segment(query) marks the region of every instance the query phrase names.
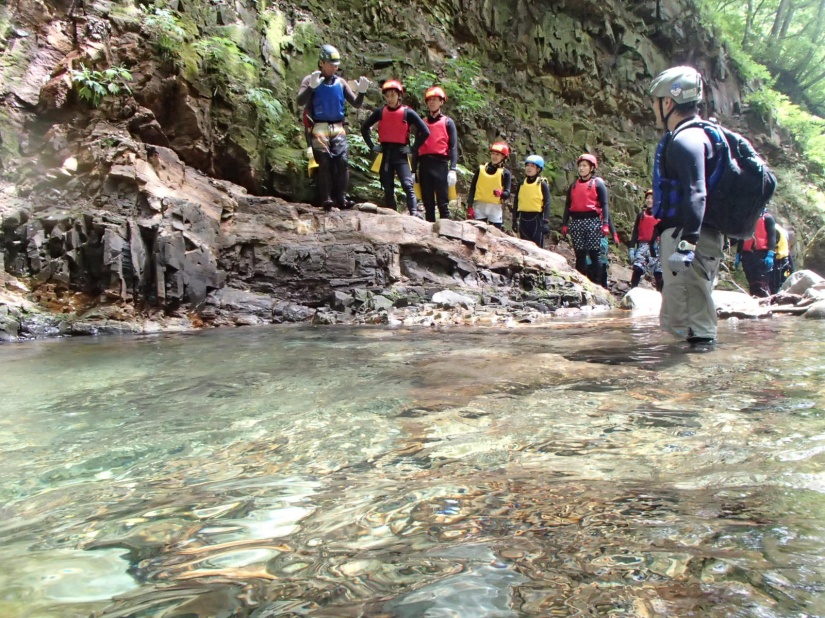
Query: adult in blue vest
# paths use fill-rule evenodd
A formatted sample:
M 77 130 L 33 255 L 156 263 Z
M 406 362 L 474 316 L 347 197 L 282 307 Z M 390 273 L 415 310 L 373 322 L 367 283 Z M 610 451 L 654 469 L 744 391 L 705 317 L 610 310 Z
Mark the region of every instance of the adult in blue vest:
M 364 122 L 361 127 L 362 138 L 371 150 L 382 153 L 379 176 L 385 195 L 385 206 L 393 210 L 397 210 L 395 194 L 395 175 L 399 178 L 406 197 L 407 208 L 410 215 L 419 216 L 414 189 L 414 184 L 409 160 L 411 153 L 416 153 L 429 135 L 428 127 L 415 111 L 402 104 L 404 88 L 400 81 L 393 79 L 383 82 L 382 91 L 386 105 L 375 110 Z M 373 142 L 370 129 L 377 123 L 379 144 Z M 415 141 L 410 148 L 410 132 L 413 127 L 417 128 Z
M 707 347 L 715 344 L 717 333 L 717 317 L 712 292 L 723 255 L 723 235 L 706 221 L 707 179 L 715 168 L 714 149 L 706 133 L 700 126 L 690 124 L 701 119 L 697 110 L 703 94 L 702 76 L 693 67 L 679 66 L 664 71 L 653 80 L 649 91 L 656 120 L 664 132 L 656 151 L 654 167 L 654 198 L 653 215 L 660 219 L 662 268 L 664 281 L 660 323 L 663 328 L 697 346 Z
M 341 59 L 339 51 L 331 45 L 322 45 L 317 70 L 303 79 L 297 97 L 298 104 L 305 106 L 311 127 L 311 145 L 315 161 L 319 164 L 316 177 L 321 206 L 327 211 L 337 208 L 347 208 L 346 197 L 349 180 L 345 120 L 345 101 L 359 109 L 371 82 L 362 76 L 355 82 L 357 94 L 353 92 L 345 80 L 337 75 Z

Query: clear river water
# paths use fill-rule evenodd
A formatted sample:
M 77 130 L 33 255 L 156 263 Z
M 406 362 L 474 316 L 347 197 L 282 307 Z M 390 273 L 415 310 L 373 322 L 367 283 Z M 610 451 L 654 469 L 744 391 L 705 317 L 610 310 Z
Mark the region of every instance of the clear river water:
M 281 617 L 458 618 L 542 616 L 686 616 L 719 617 L 825 616 L 825 324 L 795 318 L 721 323 L 719 347 L 713 352 L 693 353 L 658 330 L 655 319 L 602 318 L 515 329 L 251 328 L 144 337 L 108 337 L 42 341 L 0 346 L 0 618 L 268 618 Z

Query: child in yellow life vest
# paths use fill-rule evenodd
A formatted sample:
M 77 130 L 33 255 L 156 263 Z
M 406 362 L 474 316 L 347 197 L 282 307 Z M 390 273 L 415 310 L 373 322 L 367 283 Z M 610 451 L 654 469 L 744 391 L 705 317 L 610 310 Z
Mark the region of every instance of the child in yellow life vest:
M 793 262 L 789 251 L 790 241 L 788 231 L 776 222 L 775 229 L 777 238 L 773 274 L 771 281 L 771 293 L 774 294 L 778 293 L 782 285 L 794 270 Z
M 510 154 L 510 147 L 504 142 L 494 142 L 490 148 L 490 162 L 484 165 L 479 166 L 472 179 L 468 196 L 468 210 L 467 217 L 480 221 L 485 221 L 501 230 L 503 225 L 503 210 L 502 203 L 510 198 L 511 180 L 511 173 L 505 166 L 506 160 Z
M 520 238 L 534 242 L 538 247 L 543 247 L 544 236 L 549 230 L 550 200 L 550 190 L 548 181 L 540 175 L 544 167 L 544 161 L 542 157 L 537 155 L 529 155 L 525 161 L 525 172 L 526 176 L 515 193 L 515 200 L 513 208 L 513 229 L 518 231 Z

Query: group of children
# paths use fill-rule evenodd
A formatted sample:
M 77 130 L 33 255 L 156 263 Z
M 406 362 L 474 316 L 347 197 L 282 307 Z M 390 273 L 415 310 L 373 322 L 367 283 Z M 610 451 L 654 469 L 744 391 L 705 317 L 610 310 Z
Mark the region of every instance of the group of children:
M 406 199 L 406 208 L 411 215 L 420 216 L 416 194 L 424 201 L 426 221 L 435 221 L 436 205 L 442 219 L 449 218 L 449 191 L 456 185 L 457 135 L 454 122 L 440 111 L 447 97 L 440 86 L 429 87 L 424 97 L 429 112 L 424 120 L 402 102 L 404 87 L 397 79 L 384 81 L 381 89 L 386 104 L 372 112 L 361 126 L 361 134 L 368 147 L 377 154 L 377 169 L 385 196 L 385 206 L 396 210 L 395 177 L 399 177 Z M 512 186 L 512 175 L 506 164 L 510 154 L 510 146 L 502 140 L 490 145 L 490 161 L 477 167 L 472 178 L 467 199 L 467 217 L 503 229 L 504 207 L 512 196 L 513 229 L 520 237 L 542 247 L 546 235 L 550 233 L 550 184 L 542 174 L 545 166 L 544 158 L 533 153 L 524 159 L 524 178 L 514 190 Z M 576 268 L 595 282 L 607 288 L 607 239 L 612 236 L 618 245 L 619 240 L 609 216 L 607 189 L 603 180 L 595 175 L 599 160 L 593 155 L 585 152 L 577 160 L 578 179 L 568 188 L 561 231 L 563 236 L 569 236 L 576 255 Z M 377 125 L 378 143 L 373 142 L 372 129 Z
M 404 88 L 400 81 L 392 79 L 383 82 L 381 89 L 385 104 L 370 114 L 360 128 L 366 145 L 377 154 L 377 168 L 388 208 L 396 209 L 395 176 L 399 177 L 410 215 L 423 216 L 418 206 L 419 195 L 424 207 L 423 217 L 428 221 L 450 218 L 449 201 L 454 196 L 457 177 L 458 138 L 455 122 L 441 111 L 448 97 L 440 85 L 427 88 L 424 97 L 428 112 L 424 119 L 402 103 Z M 311 164 L 315 162 L 320 200 L 325 210 L 347 207 L 348 167 L 344 104 L 360 107 L 371 83 L 364 76 L 355 81 L 355 91 L 336 74 L 341 60 L 338 50 L 329 45 L 322 46 L 317 70 L 303 79 L 297 99 L 304 107 L 304 120 Z M 524 177 L 514 190 L 512 174 L 506 165 L 512 151 L 505 141 L 496 141 L 490 145 L 490 160 L 476 168 L 469 187 L 467 217 L 503 229 L 505 205 L 512 199 L 513 232 L 541 247 L 550 231 L 550 184 L 543 175 L 545 164 L 543 157 L 532 153 L 524 159 Z M 577 177 L 567 190 L 560 234 L 570 240 L 575 254 L 575 268 L 594 282 L 607 288 L 608 247 L 610 238 L 620 245 L 608 208 L 608 190 L 603 180 L 595 175 L 599 162 L 593 154 L 585 153 L 577 158 Z M 753 295 L 767 295 L 776 290 L 791 269 L 786 232 L 784 240 L 769 214 L 761 220 L 754 240 L 739 245 L 736 263 L 743 262 Z M 645 193 L 645 203 L 635 222 L 629 245 L 633 273 L 630 287 L 637 287 L 645 273 L 653 277 L 657 289 L 662 290 L 662 270 L 657 251 L 657 219 L 652 215 L 653 190 Z M 372 140 L 372 129 L 377 125 L 378 144 Z

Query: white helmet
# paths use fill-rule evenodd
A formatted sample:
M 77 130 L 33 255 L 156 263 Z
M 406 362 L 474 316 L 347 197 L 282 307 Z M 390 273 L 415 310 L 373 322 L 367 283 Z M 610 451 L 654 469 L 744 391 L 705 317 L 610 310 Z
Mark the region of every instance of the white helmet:
M 701 101 L 703 92 L 703 82 L 701 74 L 694 68 L 686 66 L 676 66 L 661 72 L 653 81 L 649 91 L 650 95 L 659 98 L 670 97 L 678 104 Z

